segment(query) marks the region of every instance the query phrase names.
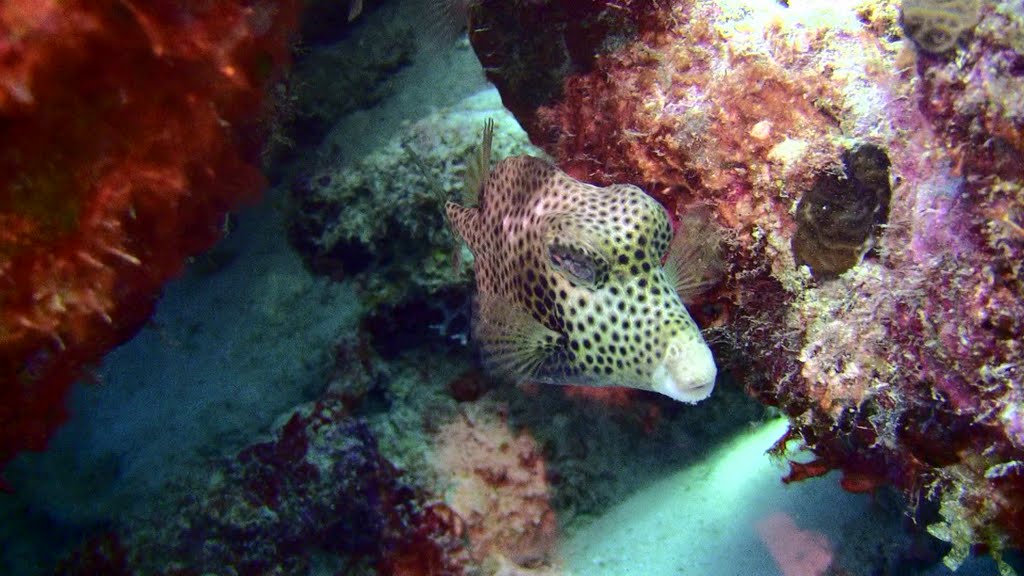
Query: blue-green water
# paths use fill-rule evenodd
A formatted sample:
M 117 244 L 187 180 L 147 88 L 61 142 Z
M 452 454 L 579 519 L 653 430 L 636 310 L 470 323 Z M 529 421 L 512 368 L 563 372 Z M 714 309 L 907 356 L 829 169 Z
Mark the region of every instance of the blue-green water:
M 532 438 L 545 462 L 543 499 L 554 513 L 554 542 L 537 544 L 537 555 L 478 562 L 482 574 L 639 575 L 843 575 L 952 574 L 940 561 L 948 548 L 914 523 L 901 496 L 884 489 L 871 495 L 843 492 L 835 474 L 788 485 L 780 483 L 787 467 L 764 454 L 787 424 L 745 395 L 742 383 L 725 376 L 708 402 L 689 407 L 646 396 L 633 396 L 634 407 L 594 401 L 559 388 L 519 387 L 480 379 L 464 315 L 472 306 L 471 281 L 455 276 L 443 280 L 444 305 L 429 305 L 408 285 L 430 286 L 427 271 L 449 270 L 452 254 L 438 249 L 403 261 L 423 235 L 385 227 L 376 243 L 402 237 L 410 243 L 382 258 L 375 246 L 357 258 L 350 243 L 325 256 L 330 274 L 304 260 L 290 240 L 295 182 L 327 175 L 388 181 L 389 189 L 364 192 L 380 199 L 373 217 L 346 212 L 352 222 L 405 210 L 438 206 L 431 188 L 457 186 L 454 169 L 439 174 L 423 164 L 472 144 L 479 118 L 505 114 L 465 38 L 440 43 L 412 2 L 368 6 L 349 32 L 300 50 L 297 68 L 306 80 L 353 91 L 354 106 L 328 97 L 318 125 L 267 166 L 275 181 L 260 205 L 239 212 L 226 238 L 166 288 L 152 321 L 130 341 L 110 353 L 96 370 L 97 382 L 77 385 L 69 402 L 73 416 L 43 453 L 22 455 L 4 471 L 15 492 L 0 499 L 0 574 L 48 574 L 73 551 L 90 550 L 90 537 L 112 534 L 148 566 L 139 573 L 176 568 L 187 574 L 196 549 L 221 560 L 248 553 L 273 530 L 286 543 L 268 557 L 292 559 L 276 572 L 269 565 L 200 566 L 214 574 L 373 574 L 384 546 L 367 541 L 385 533 L 365 511 L 392 492 L 408 499 L 386 502 L 386 510 L 413 508 L 451 496 L 460 479 L 447 476 L 436 462 L 440 433 L 448 423 L 480 413 Z M 308 415 L 323 397 L 345 398 L 337 428 L 351 433 L 317 454 L 367 466 L 378 484 L 345 476 L 332 462 L 315 462 L 338 475 L 337 500 L 316 500 L 321 493 L 274 493 L 282 508 L 253 506 L 262 516 L 239 518 L 225 512 L 231 482 L 246 479 L 252 493 L 269 491 L 284 476 L 294 482 L 293 469 L 262 476 L 236 468 L 240 451 L 281 438 L 293 414 Z M 334 74 L 313 67 L 372 58 L 389 62 L 346 87 L 334 85 Z M 188 543 L 189 529 L 213 517 L 240 528 Z M 510 155 L 528 149 L 527 137 L 507 114 L 500 117 Z M 996 564 L 979 550 L 956 574 L 997 574 Z M 394 478 L 366 464 L 378 455 L 404 473 Z M 471 519 L 469 526 L 500 524 L 505 518 Z M 293 532 L 275 520 L 295 517 Z M 430 221 L 408 216 L 403 227 Z M 387 51 L 409 51 L 398 59 Z

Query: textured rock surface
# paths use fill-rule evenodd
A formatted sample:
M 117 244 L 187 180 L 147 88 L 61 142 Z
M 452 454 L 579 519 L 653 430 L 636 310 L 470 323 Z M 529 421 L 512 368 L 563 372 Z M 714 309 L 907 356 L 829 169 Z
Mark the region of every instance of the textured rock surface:
M 551 505 L 545 460 L 540 445 L 525 431 L 516 434 L 508 427 L 507 418 L 496 417 L 494 406 L 469 403 L 453 420 L 438 430 L 434 461 L 438 475 L 450 482 L 446 500 L 465 522 L 472 556 L 478 561 L 501 558 L 520 566 L 533 567 L 550 564 L 553 560 L 558 537 L 555 512 Z
M 719 357 L 745 372 L 750 392 L 787 412 L 796 426 L 790 438 L 801 440 L 820 457 L 814 466 L 794 466 L 791 479 L 841 468 L 844 488 L 865 491 L 892 482 L 912 496 L 931 495 L 943 503 L 944 523 L 937 523 L 935 533 L 955 543 L 948 563 L 955 565 L 972 541 L 988 543 L 996 553 L 1007 544 L 1024 545 L 1024 489 L 1021 409 L 1024 393 L 1020 343 L 1024 334 L 1024 285 L 1019 264 L 1024 256 L 1024 114 L 1017 96 L 1024 87 L 1021 14 L 1011 2 L 982 2 L 976 27 L 961 37 L 964 46 L 940 55 L 920 52 L 899 36 L 898 9 L 893 2 L 861 2 L 820 9 L 764 2 L 618 2 L 619 35 L 590 45 L 601 49 L 589 64 L 557 67 L 558 83 L 539 101 L 525 98 L 508 76 L 535 66 L 533 56 L 511 47 L 539 44 L 564 45 L 564 28 L 530 26 L 529 8 L 484 0 L 477 9 L 489 25 L 471 37 L 507 103 L 537 142 L 574 176 L 600 184 L 628 182 L 642 186 L 679 215 L 693 206 L 708 206 L 718 223 L 732 230 L 730 280 L 694 311 L 700 323 L 712 327 Z M 843 172 L 843 154 L 865 144 L 876 146 L 891 160 L 889 221 L 865 259 L 834 279 L 813 278 L 793 255 L 797 205 L 822 177 Z M 545 6 L 573 4 L 582 23 L 607 15 L 608 5 L 550 2 Z
M 285 79 L 274 85 L 272 93 L 275 109 L 273 130 L 267 147 L 263 152 L 264 166 L 272 181 L 285 176 L 306 158 L 313 155 L 339 119 L 356 111 L 369 109 L 394 96 L 403 86 L 395 80 L 395 74 L 411 65 L 415 56 L 416 44 L 408 19 L 388 13 L 374 17 L 374 25 L 363 25 L 364 16 L 349 23 L 347 3 L 336 0 L 318 0 L 307 3 L 303 13 L 301 33 L 301 48 L 297 48 L 295 65 Z M 340 152 L 333 151 L 330 155 L 336 159 Z M 364 6 L 368 11 L 371 5 L 367 1 Z

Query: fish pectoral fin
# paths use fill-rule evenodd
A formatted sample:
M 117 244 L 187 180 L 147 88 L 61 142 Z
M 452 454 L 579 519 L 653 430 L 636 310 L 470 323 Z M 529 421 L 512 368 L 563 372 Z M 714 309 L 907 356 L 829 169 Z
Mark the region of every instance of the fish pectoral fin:
M 723 246 L 725 239 L 722 231 L 711 219 L 710 215 L 701 210 L 682 216 L 676 233 L 671 242 L 664 265 L 664 269 L 669 281 L 684 303 L 689 303 L 721 280 L 725 270 L 725 263 L 723 259 Z
M 485 370 L 518 382 L 534 379 L 543 363 L 559 348 L 560 334 L 548 328 L 520 306 L 499 296 L 490 295 L 478 299 L 476 304 L 474 334 L 480 349 Z

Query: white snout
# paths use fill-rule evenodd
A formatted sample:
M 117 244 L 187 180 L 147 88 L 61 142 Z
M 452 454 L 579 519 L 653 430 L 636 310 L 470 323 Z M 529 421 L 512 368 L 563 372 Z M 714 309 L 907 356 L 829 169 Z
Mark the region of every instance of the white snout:
M 717 374 L 717 369 L 710 349 L 699 335 L 682 334 L 672 339 L 667 346 L 661 362 L 656 366 L 653 375 L 652 389 L 676 400 L 693 404 L 707 398 L 712 392 Z

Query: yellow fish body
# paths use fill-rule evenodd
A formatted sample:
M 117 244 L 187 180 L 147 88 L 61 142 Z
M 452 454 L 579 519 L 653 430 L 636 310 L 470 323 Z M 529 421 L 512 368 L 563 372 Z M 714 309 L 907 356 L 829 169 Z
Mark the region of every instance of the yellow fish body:
M 661 266 L 674 244 L 671 224 L 663 207 L 636 186 L 618 184 L 602 188 L 578 181 L 543 159 L 527 156 L 508 157 L 489 170 L 490 141 L 493 127 L 487 124 L 480 162 L 469 169 L 470 179 L 478 178 L 482 184 L 469 183 L 477 193 L 476 205 L 446 204 L 446 212 L 452 228 L 468 245 L 474 256 L 477 293 L 472 333 L 488 371 L 519 381 L 602 386 L 625 386 L 659 392 L 677 400 L 694 403 L 708 397 L 714 386 L 717 369 L 711 352 L 676 291 L 680 266 Z

